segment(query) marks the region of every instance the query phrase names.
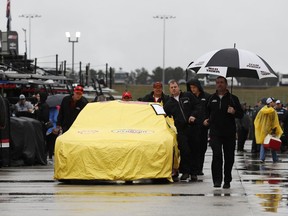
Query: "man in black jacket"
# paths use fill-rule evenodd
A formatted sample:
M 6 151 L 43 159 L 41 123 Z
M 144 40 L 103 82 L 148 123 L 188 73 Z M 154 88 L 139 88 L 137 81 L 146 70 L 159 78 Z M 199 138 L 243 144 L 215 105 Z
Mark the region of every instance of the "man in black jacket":
M 204 125 L 210 126 L 210 145 L 212 149 L 213 153 L 212 162 L 212 175 L 214 187 L 221 187 L 223 176 L 222 170 L 223 164 L 222 147 L 224 154 L 224 183 L 223 188 L 230 188 L 230 183 L 232 180 L 232 168 L 234 163 L 236 139 L 236 129 L 235 118 L 242 118 L 244 114 L 237 96 L 233 95 L 228 91 L 227 86 L 227 79 L 219 75 L 216 80 L 216 93 L 212 94 L 208 101 L 207 108 L 207 113 L 208 118 L 204 121 Z
M 163 91 L 163 86 L 161 82 L 155 82 L 153 85 L 153 91 L 146 95 L 143 98 L 139 98 L 140 101 L 149 102 L 156 102 L 160 103 L 164 106 L 167 101 L 168 101 L 169 97 L 169 96 L 164 94 Z
M 197 181 L 197 149 L 195 139 L 197 132 L 198 126 L 196 126 L 196 122 L 198 117 L 199 108 L 199 104 L 197 98 L 190 92 L 181 93 L 178 83 L 174 80 L 169 81 L 169 88 L 171 96 L 165 105 L 164 109 L 167 115 L 173 117 L 175 126 L 177 129 L 177 135 L 178 147 L 180 151 L 180 167 L 179 169 L 182 174 L 180 181 Z
M 197 79 L 192 79 L 187 82 L 187 91 L 190 91 L 197 98 L 199 102 L 201 107 L 198 120 L 199 122 L 200 131 L 199 135 L 197 134 L 198 139 L 199 143 L 198 145 L 199 149 L 197 157 L 198 159 L 198 168 L 197 175 L 204 175 L 203 171 L 203 167 L 205 158 L 205 154 L 207 149 L 208 131 L 209 127 L 203 125 L 206 115 L 205 113 L 207 105 L 208 100 L 210 96 L 210 94 L 206 92 L 204 92 L 203 88 L 199 80 Z
M 54 134 L 55 133 L 59 132 L 61 129 L 63 133 L 67 131 L 71 126 L 81 111 L 86 105 L 88 103 L 87 99 L 83 96 L 83 87 L 79 85 L 74 88 L 74 93 L 75 94 L 64 97 L 62 101 L 57 119 L 57 126 L 54 130 Z

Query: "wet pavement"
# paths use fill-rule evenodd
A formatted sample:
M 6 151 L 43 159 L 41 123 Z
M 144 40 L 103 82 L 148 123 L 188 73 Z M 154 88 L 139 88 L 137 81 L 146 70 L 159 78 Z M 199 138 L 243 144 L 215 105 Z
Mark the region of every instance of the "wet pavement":
M 236 159 L 233 171 L 233 179 L 230 189 L 213 189 L 210 166 L 212 153 L 210 148 L 208 147 L 204 169 L 204 176 L 199 176 L 198 182 L 179 182 L 167 184 L 162 184 L 149 181 L 136 181 L 131 184 L 123 182 L 75 182 L 71 184 L 65 184 L 53 180 L 53 166 L 0 167 L 0 208 L 1 216 L 15 216 L 38 215 L 42 216 L 51 215 L 136 215 L 208 215 L 219 216 L 227 215 L 231 216 L 256 215 L 288 215 L 288 154 L 279 154 L 281 162 L 272 164 L 271 154 L 266 153 L 266 163 L 260 163 L 258 157 L 247 152 L 236 155 Z M 250 152 L 252 142 L 248 141 L 245 145 L 245 149 Z

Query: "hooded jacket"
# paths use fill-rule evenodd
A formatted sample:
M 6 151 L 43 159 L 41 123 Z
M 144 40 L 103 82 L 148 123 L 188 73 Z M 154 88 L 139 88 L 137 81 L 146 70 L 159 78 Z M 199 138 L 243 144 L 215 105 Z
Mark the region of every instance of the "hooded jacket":
M 46 102 L 47 98 L 47 94 L 43 92 L 41 92 L 39 93 L 40 97 L 40 100 L 37 105 L 39 108 L 39 109 L 35 111 L 36 118 L 41 122 L 44 124 L 45 123 L 49 121 L 49 106 Z
M 269 134 L 275 133 L 275 135 L 279 138 L 282 134 L 283 132 L 279 123 L 278 117 L 277 113 L 273 107 L 265 106 L 258 112 L 258 113 L 254 121 L 255 131 L 256 144 L 263 144 L 265 137 Z
M 199 117 L 201 117 L 195 120 L 198 121 L 200 125 L 208 129 L 207 127 L 203 126 L 203 121 L 204 121 L 206 116 L 207 116 L 205 112 L 206 112 L 206 109 L 209 98 L 211 96 L 209 93 L 205 92 L 204 91 L 202 86 L 199 80 L 197 79 L 191 79 L 186 83 L 187 91 L 187 92 L 191 92 L 198 100 L 199 106 L 200 106 Z M 197 87 L 199 89 L 200 93 L 198 96 L 192 93 L 190 87 L 192 85 L 193 85 Z

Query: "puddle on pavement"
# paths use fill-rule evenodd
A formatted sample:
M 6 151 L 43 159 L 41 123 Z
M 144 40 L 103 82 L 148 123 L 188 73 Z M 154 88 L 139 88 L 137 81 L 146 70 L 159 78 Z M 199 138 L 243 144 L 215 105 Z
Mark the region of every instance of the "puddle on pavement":
M 250 183 L 260 186 L 261 184 L 264 186 L 267 193 L 257 193 L 257 187 L 252 187 L 247 196 L 254 196 L 258 198 L 255 205 L 259 205 L 262 207 L 262 211 L 266 212 L 277 213 L 288 212 L 288 196 L 287 192 L 284 188 L 288 188 L 287 179 L 288 174 L 286 168 L 283 169 L 275 164 L 269 161 L 263 164 L 258 161 L 258 156 L 245 155 L 245 159 L 238 161 L 238 165 L 237 170 L 241 171 L 244 177 L 241 181 L 245 183 L 249 182 Z M 245 176 L 253 176 L 253 179 L 245 179 Z M 262 185 L 260 190 L 263 191 Z
M 112 197 L 162 197 L 166 196 L 177 197 L 185 197 L 183 196 L 190 197 L 241 197 L 246 196 L 246 194 L 234 193 L 225 192 L 224 194 L 220 189 L 215 191 L 214 192 L 214 193 L 203 194 L 199 193 L 194 193 L 196 194 L 190 193 L 191 194 L 183 193 L 148 193 L 126 192 L 106 192 L 84 191 L 72 192 L 64 191 L 66 192 L 46 193 L 4 193 L 0 194 L 2 196 L 20 196 L 18 197 L 25 196 L 71 196 L 75 197 L 79 196 L 81 197 L 88 196 L 86 197 L 94 196 L 98 196 L 103 197 L 107 196 Z
M 263 208 L 265 212 L 275 212 L 275 213 L 286 209 L 286 213 L 287 212 L 288 204 L 287 202 L 288 196 L 287 194 L 282 195 L 280 190 L 275 189 L 275 193 L 260 194 L 256 194 L 256 196 L 260 198 L 260 204 Z

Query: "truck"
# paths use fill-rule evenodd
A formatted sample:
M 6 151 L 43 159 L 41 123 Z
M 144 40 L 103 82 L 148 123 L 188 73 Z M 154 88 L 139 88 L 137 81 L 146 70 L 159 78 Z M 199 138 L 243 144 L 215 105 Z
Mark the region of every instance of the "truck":
M 118 71 L 114 73 L 114 84 L 127 84 L 129 76 L 129 73 L 127 72 L 122 71 Z
M 288 74 L 279 74 L 279 85 L 282 86 L 288 85 Z

